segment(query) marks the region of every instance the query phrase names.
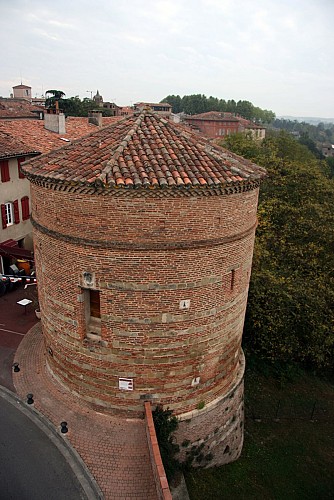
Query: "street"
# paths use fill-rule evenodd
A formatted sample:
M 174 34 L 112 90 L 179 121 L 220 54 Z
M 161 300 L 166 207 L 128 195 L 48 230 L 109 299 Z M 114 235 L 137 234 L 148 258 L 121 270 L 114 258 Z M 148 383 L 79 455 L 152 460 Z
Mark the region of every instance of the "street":
M 63 455 L 66 451 L 62 439 L 41 424 L 36 417 L 32 420 L 26 413 L 32 411 L 27 408 L 14 397 L 10 397 L 5 391 L 0 390 L 1 405 L 0 409 L 0 498 L 8 500 L 46 500 L 77 500 L 87 498 L 68 462 Z M 55 445 L 60 442 L 59 447 Z

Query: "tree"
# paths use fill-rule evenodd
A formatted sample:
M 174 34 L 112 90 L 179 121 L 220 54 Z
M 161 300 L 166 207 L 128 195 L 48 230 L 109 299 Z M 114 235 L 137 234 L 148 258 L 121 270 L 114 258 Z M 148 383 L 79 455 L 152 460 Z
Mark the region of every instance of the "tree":
M 164 410 L 161 405 L 157 405 L 156 409 L 152 413 L 155 429 L 160 451 L 162 460 L 168 480 L 170 481 L 174 476 L 176 472 L 180 470 L 180 465 L 178 461 L 175 457 L 179 450 L 179 446 L 174 441 L 174 433 L 177 429 L 179 424 L 177 418 L 173 415 L 173 411 L 168 408 Z
M 48 90 L 47 92 L 46 90 L 46 95 L 49 94 L 51 94 L 52 97 L 50 97 L 58 100 L 61 99 L 66 95 L 63 91 L 57 90 Z
M 268 178 L 261 187 L 258 211 L 258 225 L 245 326 L 244 342 L 247 348 L 273 363 L 289 363 L 296 362 L 313 369 L 324 370 L 332 369 L 334 362 L 334 258 L 333 254 L 334 238 L 334 182 L 329 173 L 328 163 L 318 160 L 306 146 L 302 145 L 286 132 L 282 132 L 277 135 L 271 135 L 261 143 L 251 148 L 251 138 L 229 138 L 228 146 L 236 152 L 240 153 L 267 168 Z
M 63 91 L 59 90 L 49 90 L 44 94 L 49 97 L 47 97 L 45 102 L 46 106 L 55 107 L 59 110 L 59 101 L 61 101 L 66 94 Z

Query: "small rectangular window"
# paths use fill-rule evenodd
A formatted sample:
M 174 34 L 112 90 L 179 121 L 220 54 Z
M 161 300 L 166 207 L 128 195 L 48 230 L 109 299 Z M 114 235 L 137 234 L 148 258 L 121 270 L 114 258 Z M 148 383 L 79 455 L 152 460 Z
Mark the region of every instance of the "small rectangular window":
M 11 202 L 7 202 L 6 204 L 5 202 L 5 215 L 6 225 L 8 226 L 14 224 L 14 210 L 13 205 Z
M 231 272 L 231 279 L 230 286 L 231 292 L 234 288 L 235 284 L 235 272 L 236 272 L 234 268 Z

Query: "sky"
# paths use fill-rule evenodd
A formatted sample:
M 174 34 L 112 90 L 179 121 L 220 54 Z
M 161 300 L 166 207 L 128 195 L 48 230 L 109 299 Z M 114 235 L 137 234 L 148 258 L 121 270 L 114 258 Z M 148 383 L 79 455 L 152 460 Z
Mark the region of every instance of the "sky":
M 59 0 L 53 2 L 46 0 L 0 0 L 0 96 L 8 98 L 13 86 L 22 83 L 31 86 L 33 98 L 50 89 L 63 90 L 67 96 L 91 97 L 98 89 L 104 100 L 123 106 L 140 101 L 157 103 L 169 94 L 202 94 L 224 99 L 247 100 L 260 108 L 274 111 L 277 116 L 288 115 L 292 116 L 334 118 L 334 0 Z

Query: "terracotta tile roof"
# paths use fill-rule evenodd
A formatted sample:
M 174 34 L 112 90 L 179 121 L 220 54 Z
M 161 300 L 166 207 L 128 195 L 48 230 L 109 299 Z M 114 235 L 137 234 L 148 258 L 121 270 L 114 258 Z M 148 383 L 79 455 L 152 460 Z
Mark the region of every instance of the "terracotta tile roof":
M 6 133 L 0 130 L 0 159 L 8 158 L 13 157 L 20 156 L 24 156 L 30 154 L 38 154 L 37 150 L 28 146 L 24 144 L 21 140 L 17 139 Z
M 172 108 L 172 107 L 168 102 L 154 103 L 143 102 L 139 102 L 134 104 L 135 107 L 139 108 L 147 106 L 161 106 L 168 107 Z
M 4 98 L 0 98 L 0 119 L 17 118 L 33 118 L 38 119 L 39 113 L 44 111 L 44 108 L 34 105 L 30 104 L 30 102 L 26 100 L 22 99 Z
M 67 143 L 61 139 L 63 138 L 71 141 L 75 140 L 96 130 L 96 126 L 88 123 L 88 118 L 80 117 L 68 117 L 66 120 L 66 134 L 61 135 L 45 129 L 43 120 L 8 120 L 0 121 L 0 131 L 12 137 L 13 141 L 19 140 L 24 143 L 25 147 L 33 151 L 37 151 L 41 153 L 47 153 L 54 149 L 58 149 Z M 103 117 L 103 123 L 107 125 L 114 122 L 120 118 L 116 117 Z
M 220 121 L 239 122 L 243 127 L 248 128 L 260 128 L 258 129 L 265 128 L 247 119 L 243 118 L 239 116 L 235 116 L 231 113 L 225 112 L 210 111 L 204 113 L 193 115 L 186 115 L 184 120 L 211 120 Z
M 239 121 L 238 118 L 229 113 L 224 113 L 216 111 L 210 111 L 208 112 L 202 113 L 194 115 L 187 115 L 186 114 L 185 119 L 205 120 L 226 121 L 231 121 L 235 122 Z
M 240 117 L 236 118 L 238 119 L 239 123 L 245 127 L 246 128 L 250 128 L 259 129 L 266 128 L 253 122 L 244 118 Z
M 255 181 L 262 179 L 266 173 L 264 169 L 209 142 L 185 128 L 162 118 L 157 114 L 145 112 L 138 115 L 124 118 L 81 139 L 64 148 L 39 157 L 24 164 L 23 171 L 32 177 L 41 177 L 52 181 L 96 186 L 133 188 L 196 187 L 221 187 L 228 184 Z

